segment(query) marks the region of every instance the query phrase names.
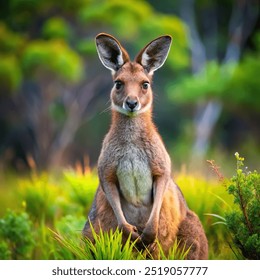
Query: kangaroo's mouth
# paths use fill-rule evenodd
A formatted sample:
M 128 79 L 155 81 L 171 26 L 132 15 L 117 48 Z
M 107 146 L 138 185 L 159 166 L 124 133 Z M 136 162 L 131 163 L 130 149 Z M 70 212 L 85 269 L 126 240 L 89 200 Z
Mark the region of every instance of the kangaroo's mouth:
M 116 111 L 124 115 L 131 117 L 133 117 L 137 115 L 141 112 L 141 106 L 140 104 L 134 108 L 130 108 L 124 105 L 124 102 L 122 106 L 117 105 L 113 102 L 112 101 L 111 108 L 111 109 Z
M 112 100 L 111 108 L 116 111 L 127 116 L 132 117 L 136 116 L 147 111 L 151 109 L 152 105 L 152 101 L 149 102 L 149 103 L 142 107 L 140 103 L 138 101 L 138 104 L 133 108 L 131 108 L 125 104 L 127 103 L 125 101 L 122 106 L 116 105 Z

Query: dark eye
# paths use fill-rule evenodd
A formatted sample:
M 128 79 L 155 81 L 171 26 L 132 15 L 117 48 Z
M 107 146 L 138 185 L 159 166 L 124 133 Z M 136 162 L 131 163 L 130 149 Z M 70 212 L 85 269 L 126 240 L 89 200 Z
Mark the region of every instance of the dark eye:
M 146 90 L 149 88 L 149 83 L 148 82 L 144 82 L 142 85 L 142 87 L 145 91 Z
M 115 81 L 115 87 L 118 91 L 119 90 L 123 87 L 123 83 L 120 81 Z

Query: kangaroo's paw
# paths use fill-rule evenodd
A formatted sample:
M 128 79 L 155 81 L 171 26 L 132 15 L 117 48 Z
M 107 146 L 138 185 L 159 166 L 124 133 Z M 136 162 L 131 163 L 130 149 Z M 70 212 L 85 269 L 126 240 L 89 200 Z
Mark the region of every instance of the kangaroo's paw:
M 119 227 L 123 232 L 124 235 L 127 236 L 131 235 L 131 240 L 134 241 L 134 240 L 141 241 L 140 234 L 139 236 L 138 231 L 136 227 L 130 224 L 126 223 L 127 224 L 124 224 Z
M 156 238 L 156 232 L 153 230 L 144 229 L 143 233 L 141 235 L 141 239 L 142 241 L 146 246 L 154 242 Z

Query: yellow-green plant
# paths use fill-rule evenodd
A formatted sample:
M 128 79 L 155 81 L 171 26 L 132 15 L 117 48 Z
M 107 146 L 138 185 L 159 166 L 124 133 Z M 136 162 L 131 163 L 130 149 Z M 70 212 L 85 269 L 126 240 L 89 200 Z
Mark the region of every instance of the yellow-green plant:
M 252 259 L 260 259 L 260 175 L 257 171 L 251 172 L 244 168 L 244 158 L 239 156 L 239 153 L 235 153 L 237 163 L 235 175 L 229 180 L 225 180 L 214 163 L 210 162 L 217 174 L 221 176 L 227 191 L 233 198 L 233 206 L 224 212 L 224 215 L 213 214 L 209 214 L 210 216 L 218 218 L 219 221 L 214 224 L 222 224 L 226 226 L 230 235 L 231 235 L 232 240 L 229 244 L 237 258 Z
M 118 229 L 115 231 L 103 232 L 102 229 L 97 234 L 92 227 L 92 232 L 94 240 L 93 243 L 89 238 L 84 238 L 78 234 L 74 234 L 74 236 L 67 236 L 59 234 L 54 232 L 55 237 L 60 244 L 67 249 L 67 251 L 71 253 L 70 257 L 74 259 L 89 260 L 126 260 L 141 259 L 142 256 L 135 247 L 135 242 L 130 242 L 130 236 L 124 245 L 122 245 L 122 232 Z M 68 257 L 69 254 L 66 253 Z
M 245 259 L 260 259 L 260 175 L 257 171 L 251 172 L 243 168 L 244 164 L 244 158 L 240 157 L 238 153 L 235 154 L 237 162 L 236 174 L 231 179 L 231 181 L 227 188 L 228 193 L 232 195 L 234 200 L 234 208 L 225 214 L 225 218 L 227 226 L 233 237 L 233 241 L 235 246 Z

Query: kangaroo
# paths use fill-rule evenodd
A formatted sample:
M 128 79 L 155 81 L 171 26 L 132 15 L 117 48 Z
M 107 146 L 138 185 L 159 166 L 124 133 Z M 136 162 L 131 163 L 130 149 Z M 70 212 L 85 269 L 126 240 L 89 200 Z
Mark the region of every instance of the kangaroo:
M 151 88 L 153 73 L 163 65 L 168 55 L 172 39 L 170 35 L 162 36 L 152 41 L 143 48 L 132 62 L 127 52 L 115 38 L 108 34 L 102 33 L 96 36 L 96 45 L 99 58 L 105 67 L 111 70 L 114 83 L 111 94 L 112 123 L 109 131 L 104 140 L 98 163 L 99 184 L 91 210 L 83 231 L 83 235 L 93 240 L 90 222 L 97 233 L 100 229 L 104 231 L 122 229 L 125 241 L 131 234 L 131 239 L 147 247 L 154 259 L 158 258 L 159 249 L 155 241 L 157 237 L 166 256 L 177 238 L 183 248 L 190 248 L 187 259 L 208 259 L 208 244 L 203 228 L 197 215 L 189 209 L 179 188 L 172 179 L 171 172 L 171 161 L 163 142 L 152 120 L 153 93 Z

